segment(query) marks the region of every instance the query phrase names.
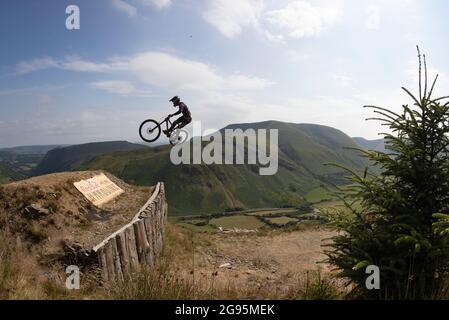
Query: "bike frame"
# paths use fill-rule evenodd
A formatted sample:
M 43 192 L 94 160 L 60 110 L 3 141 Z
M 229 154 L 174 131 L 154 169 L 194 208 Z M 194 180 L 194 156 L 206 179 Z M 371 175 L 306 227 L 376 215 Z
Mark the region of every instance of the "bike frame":
M 166 130 L 168 130 L 170 126 L 174 123 L 168 118 L 165 119 L 159 123 L 159 127 L 160 125 L 162 128 L 162 124 L 165 123 L 166 125 Z M 177 125 L 175 128 L 172 129 L 174 130 L 178 129 L 178 127 Z
M 170 127 L 172 125 L 172 121 L 168 118 L 165 119 L 161 122 L 159 124 L 161 127 L 164 122 L 166 126 L 166 130 L 168 130 L 169 126 L 170 123 Z

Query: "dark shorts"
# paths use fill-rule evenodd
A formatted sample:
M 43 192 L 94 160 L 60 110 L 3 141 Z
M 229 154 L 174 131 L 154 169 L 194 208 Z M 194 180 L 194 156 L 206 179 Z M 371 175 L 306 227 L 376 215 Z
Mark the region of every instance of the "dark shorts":
M 181 116 L 181 117 L 177 119 L 173 122 L 173 126 L 178 125 L 178 128 L 181 128 L 185 126 L 191 122 L 193 118 L 185 116 Z

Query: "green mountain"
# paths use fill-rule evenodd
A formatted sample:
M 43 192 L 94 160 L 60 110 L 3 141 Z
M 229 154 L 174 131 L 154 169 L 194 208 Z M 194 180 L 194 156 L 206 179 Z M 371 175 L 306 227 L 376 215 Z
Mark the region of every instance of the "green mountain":
M 353 140 L 359 145 L 363 148 L 369 150 L 385 152 L 385 146 L 384 139 L 368 140 L 364 138 L 358 137 L 354 137 Z
M 44 157 L 34 170 L 32 171 L 33 175 L 40 175 L 59 172 L 70 171 L 81 164 L 91 160 L 96 157 L 118 151 L 127 151 L 139 149 L 146 149 L 147 147 L 139 144 L 135 144 L 124 141 L 112 141 L 110 142 L 104 142 L 92 143 L 62 147 L 50 150 Z
M 186 214 L 216 212 L 231 208 L 246 207 L 244 208 L 275 207 L 301 204 L 308 192 L 320 186 L 343 182 L 343 178 L 346 174 L 342 169 L 322 164 L 333 162 L 355 169 L 362 169 L 369 164 L 354 151 L 344 147 L 358 147 L 351 138 L 342 132 L 333 128 L 309 124 L 298 124 L 269 121 L 260 123 L 232 125 L 223 129 L 279 129 L 279 168 L 277 174 L 272 176 L 260 176 L 258 165 L 173 165 L 170 160 L 170 146 L 163 146 L 102 155 L 70 168 L 78 170 L 89 170 L 104 169 L 130 183 L 141 185 L 153 185 L 159 181 L 165 181 L 171 214 Z

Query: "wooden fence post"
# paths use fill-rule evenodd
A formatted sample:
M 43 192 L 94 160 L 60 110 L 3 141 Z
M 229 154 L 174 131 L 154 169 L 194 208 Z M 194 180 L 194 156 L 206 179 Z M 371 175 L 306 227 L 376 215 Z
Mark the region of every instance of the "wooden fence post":
M 99 244 L 93 248 L 97 255 L 98 263 L 102 273 L 102 277 L 104 281 L 119 280 L 125 280 L 127 275 L 133 270 L 137 269 L 140 264 L 145 264 L 150 266 L 154 266 L 157 256 L 161 253 L 163 244 L 163 238 L 165 231 L 168 208 L 165 196 L 165 187 L 163 183 L 158 183 L 153 193 L 147 202 L 134 217 L 130 223 L 109 236 Z

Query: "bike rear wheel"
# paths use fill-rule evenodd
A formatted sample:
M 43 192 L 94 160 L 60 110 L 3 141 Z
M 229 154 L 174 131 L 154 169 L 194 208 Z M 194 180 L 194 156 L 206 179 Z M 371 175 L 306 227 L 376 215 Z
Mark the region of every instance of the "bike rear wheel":
M 188 140 L 189 136 L 189 132 L 187 130 L 179 129 L 175 129 L 170 136 L 169 141 L 172 146 L 174 146 L 183 143 Z
M 153 142 L 157 140 L 160 137 L 161 133 L 161 129 L 160 124 L 156 121 L 152 119 L 148 119 L 143 122 L 142 123 L 139 128 L 139 134 L 142 140 L 146 142 Z

